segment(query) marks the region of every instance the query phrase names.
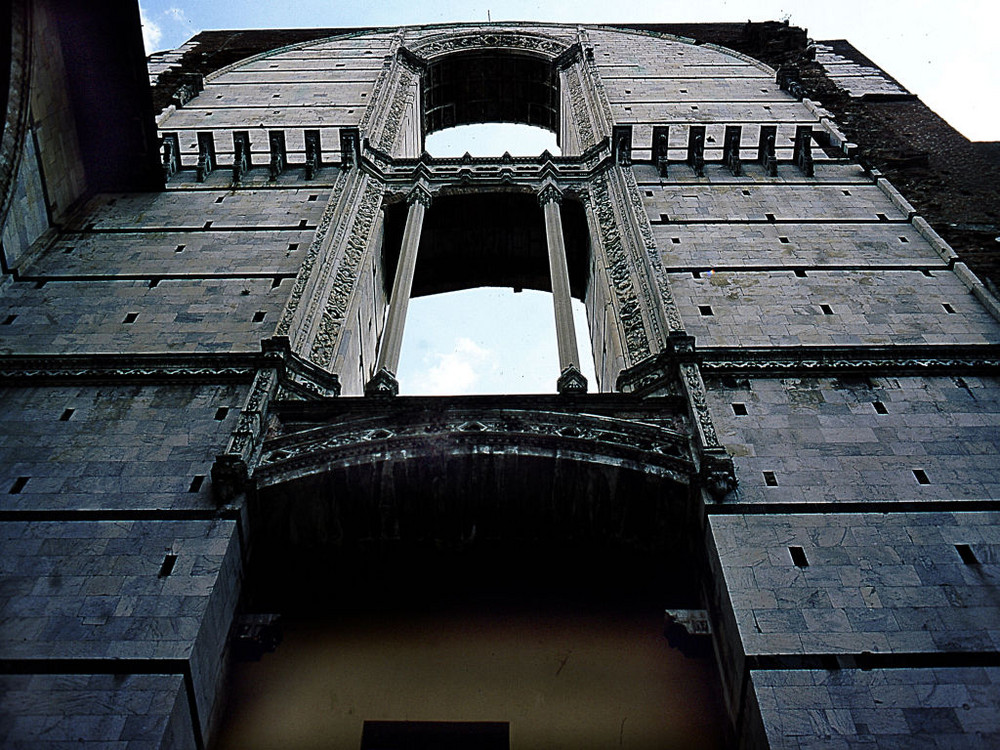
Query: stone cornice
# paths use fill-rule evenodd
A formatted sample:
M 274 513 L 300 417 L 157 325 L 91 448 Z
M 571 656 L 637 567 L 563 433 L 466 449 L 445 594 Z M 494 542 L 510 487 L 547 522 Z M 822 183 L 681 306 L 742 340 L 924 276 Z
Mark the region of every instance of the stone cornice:
M 683 337 L 691 345 L 674 346 L 621 373 L 616 386 L 621 390 L 641 394 L 654 391 L 659 383 L 668 379 L 673 363 L 697 363 L 704 375 L 813 376 L 845 374 L 859 374 L 895 376 L 932 374 L 1000 374 L 1000 344 L 885 345 L 879 346 L 719 347 L 696 348 L 691 337 Z
M 35 385 L 61 383 L 101 383 L 130 382 L 169 383 L 183 381 L 202 382 L 251 381 L 260 369 L 276 369 L 279 373 L 281 385 L 302 396 L 323 399 L 339 395 L 340 386 L 337 377 L 306 361 L 292 352 L 285 337 L 276 337 L 262 341 L 262 352 L 230 353 L 219 354 L 173 353 L 127 354 L 103 353 L 68 355 L 0 355 L 0 384 L 30 387 Z
M 374 147 L 366 140 L 363 145 L 360 163 L 360 168 L 386 185 L 388 203 L 402 199 L 417 180 L 424 180 L 428 188 L 433 194 L 456 192 L 471 189 L 521 190 L 525 192 L 538 192 L 547 180 L 556 184 L 561 188 L 577 188 L 584 191 L 592 178 L 610 168 L 613 162 L 608 138 L 603 140 L 579 156 L 554 156 L 547 152 L 535 157 L 514 157 L 507 154 L 499 158 L 471 157 L 437 158 L 425 153 L 416 159 L 394 159 L 383 151 Z

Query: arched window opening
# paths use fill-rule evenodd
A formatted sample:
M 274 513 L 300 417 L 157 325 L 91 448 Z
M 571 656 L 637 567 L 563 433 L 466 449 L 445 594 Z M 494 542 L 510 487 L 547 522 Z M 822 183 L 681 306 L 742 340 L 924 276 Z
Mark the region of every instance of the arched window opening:
M 420 395 L 550 393 L 554 391 L 559 368 L 551 293 L 533 290 L 515 291 L 509 288 L 485 287 L 416 298 L 410 302 L 398 374 L 401 395 Z M 573 299 L 573 316 L 577 333 L 581 371 L 594 389 L 596 381 L 587 330 L 586 312 L 582 301 Z
M 484 50 L 451 54 L 430 63 L 422 79 L 423 133 L 428 134 L 452 126 L 489 122 L 520 123 L 542 127 L 557 133 L 559 128 L 559 78 L 551 61 L 545 58 L 511 51 Z

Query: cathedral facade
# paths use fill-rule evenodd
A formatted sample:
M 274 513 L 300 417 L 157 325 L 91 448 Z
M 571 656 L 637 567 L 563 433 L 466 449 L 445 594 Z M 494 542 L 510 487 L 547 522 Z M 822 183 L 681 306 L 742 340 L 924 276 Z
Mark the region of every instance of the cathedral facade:
M 12 4 L 7 20 L 12 40 L 2 152 L 3 277 L 0 281 L 0 491 L 0 741 L 15 747 L 211 747 L 223 724 L 228 666 L 268 614 L 334 613 L 342 599 L 381 589 L 400 595 L 409 565 L 447 578 L 468 567 L 466 590 L 487 577 L 514 597 L 530 578 L 587 570 L 578 597 L 610 597 L 644 570 L 643 597 L 665 609 L 670 641 L 707 665 L 718 691 L 716 743 L 733 747 L 994 747 L 1000 740 L 1000 531 L 1000 303 L 949 245 L 851 140 L 795 73 L 714 41 L 720 34 L 765 48 L 805 46 L 794 29 L 774 24 L 676 29 L 505 23 L 304 32 L 212 32 L 150 60 L 149 87 L 135 7 L 83 12 L 56 1 Z M 400 397 L 399 354 L 410 297 L 484 286 L 552 292 L 559 362 L 550 393 L 526 396 Z M 435 158 L 423 150 L 428 133 L 483 121 L 534 124 L 558 135 L 559 155 Z M 909 101 L 913 97 L 883 72 L 821 44 L 809 52 L 848 101 Z M 356 746 L 376 748 L 395 720 L 430 722 L 398 731 L 450 731 L 440 715 L 345 717 Z M 592 733 L 635 747 L 687 746 L 664 725 L 654 737 L 628 734 L 626 705 Z M 513 747 L 556 746 L 543 740 L 493 705 Z M 597 382 L 582 376 L 576 341 L 590 341 Z M 589 331 L 574 330 L 570 299 L 585 302 Z M 226 44 L 248 41 L 235 60 Z

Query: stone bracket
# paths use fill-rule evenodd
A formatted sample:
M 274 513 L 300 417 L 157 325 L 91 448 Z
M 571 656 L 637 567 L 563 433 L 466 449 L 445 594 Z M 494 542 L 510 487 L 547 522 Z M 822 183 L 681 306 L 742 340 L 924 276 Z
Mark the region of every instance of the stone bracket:
M 181 73 L 181 83 L 175 92 L 171 99 L 171 104 L 179 109 L 203 91 L 204 87 L 204 79 L 201 74 L 189 72 Z
M 197 132 L 198 154 L 196 178 L 198 182 L 204 182 L 216 166 L 216 157 L 213 131 Z
M 812 139 L 812 128 L 808 125 L 801 125 L 796 127 L 796 131 L 794 143 L 793 158 L 795 164 L 802 172 L 806 177 L 814 177 L 814 167 L 811 147 Z
M 340 129 L 341 168 L 346 170 L 358 166 L 360 159 L 360 130 L 356 127 L 345 127 Z
M 664 633 L 672 647 L 677 649 L 687 656 L 700 656 L 709 654 L 712 648 L 711 637 L 713 632 L 709 615 L 706 610 L 691 610 L 673 609 L 664 611 Z
M 777 136 L 777 125 L 761 125 L 760 130 L 757 157 L 757 161 L 763 166 L 768 176 L 773 177 L 777 176 L 776 140 Z
M 660 177 L 668 177 L 669 151 L 669 126 L 663 125 L 653 127 L 652 144 L 652 162 L 657 169 Z
M 632 125 L 613 125 L 612 141 L 613 145 L 614 162 L 617 166 L 624 167 L 632 166 Z
M 211 472 L 214 497 L 220 506 L 231 502 L 249 488 L 252 475 L 260 456 L 270 404 L 282 388 L 300 394 L 300 400 L 323 400 L 339 396 L 340 388 L 336 375 L 326 373 L 316 366 L 303 360 L 292 352 L 287 337 L 274 337 L 262 342 L 264 366 L 257 370 L 251 388 L 232 433 L 225 452 L 217 456 Z
M 287 153 L 285 135 L 284 130 L 273 130 L 268 133 L 269 143 L 269 150 L 270 158 L 269 162 L 270 174 L 270 180 L 274 181 L 284 170 L 287 165 Z
M 162 142 L 163 150 L 162 163 L 164 182 L 168 181 L 180 168 L 180 153 L 179 138 L 177 132 L 163 134 Z
M 704 159 L 706 126 L 702 125 L 692 125 L 689 129 L 689 138 L 687 148 L 686 162 L 695 172 L 698 177 L 704 176 L 704 171 L 705 159 Z
M 319 130 L 305 130 L 305 179 L 310 180 L 315 178 L 322 166 L 322 156 Z
M 233 141 L 234 151 L 232 169 L 232 183 L 234 187 L 240 185 L 244 177 L 252 167 L 252 160 L 250 146 L 250 139 L 248 131 L 233 131 Z
M 738 177 L 742 175 L 742 163 L 740 155 L 740 149 L 742 133 L 742 126 L 738 125 L 726 125 L 725 130 L 724 141 L 723 162 L 733 175 Z

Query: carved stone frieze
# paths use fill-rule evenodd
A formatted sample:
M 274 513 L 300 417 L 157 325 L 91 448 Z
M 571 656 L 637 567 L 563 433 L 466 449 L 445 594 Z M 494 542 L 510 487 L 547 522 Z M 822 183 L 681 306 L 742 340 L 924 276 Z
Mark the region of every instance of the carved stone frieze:
M 332 189 L 330 198 L 322 214 L 315 234 L 297 275 L 290 295 L 284 307 L 275 331 L 275 335 L 288 336 L 292 333 L 291 328 L 307 285 L 325 242 L 333 222 L 337 216 L 341 193 L 343 192 L 347 179 L 344 175 L 338 175 Z
M 508 409 L 466 411 L 444 407 L 442 411 L 400 411 L 369 419 L 338 421 L 321 429 L 313 428 L 267 440 L 257 466 L 259 484 L 278 482 L 288 472 L 299 473 L 314 465 L 318 468 L 333 460 L 349 460 L 353 456 L 363 457 L 397 448 L 411 451 L 415 445 L 438 448 L 446 444 L 516 445 L 529 452 L 533 447 L 566 451 L 578 451 L 594 460 L 631 460 L 656 473 L 667 473 L 685 484 L 694 472 L 688 435 L 682 432 L 624 419 L 562 412 Z
M 626 195 L 633 220 L 641 235 L 650 267 L 656 283 L 662 308 L 670 331 L 683 331 L 684 325 L 674 300 L 668 277 L 663 268 L 658 248 L 639 191 L 632 169 L 623 169 L 621 173 Z
M 859 356 L 825 357 L 795 357 L 775 356 L 771 358 L 736 358 L 716 359 L 711 353 L 703 354 L 702 370 L 715 374 L 742 373 L 768 375 L 787 373 L 807 373 L 813 375 L 823 372 L 860 372 L 905 374 L 915 372 L 937 372 L 959 373 L 1000 371 L 1000 357 L 905 356 L 871 357 L 859 352 Z
M 646 331 L 641 308 L 632 277 L 630 260 L 626 251 L 614 209 L 606 175 L 599 175 L 593 180 L 590 204 L 598 223 L 601 245 L 607 260 L 607 268 L 619 310 L 630 365 L 637 363 L 651 354 L 650 342 Z
M 393 38 L 389 51 L 373 87 L 370 102 L 363 115 L 359 124 L 359 130 L 362 138 L 374 138 L 374 131 L 378 123 L 376 114 L 380 114 L 385 106 L 385 99 L 387 95 L 388 83 L 399 57 L 398 53 L 403 43 L 403 34 L 396 34 Z
M 411 47 L 412 51 L 425 59 L 458 51 L 481 48 L 501 48 L 530 51 L 543 54 L 554 59 L 566 51 L 568 45 L 548 37 L 516 31 L 500 31 L 481 30 L 470 33 L 460 33 L 436 36 L 416 42 Z
M 384 116 L 380 137 L 377 142 L 379 148 L 387 153 L 391 153 L 398 137 L 404 116 L 413 101 L 416 89 L 414 84 L 416 76 L 409 68 L 401 64 L 397 64 L 393 75 L 394 83 L 392 90 L 391 98 Z
M 708 448 L 720 447 L 716 430 L 707 402 L 706 390 L 697 364 L 689 362 L 679 364 L 680 373 L 688 398 L 702 446 Z
M 579 66 L 575 65 L 567 69 L 563 75 L 562 80 L 568 88 L 573 117 L 579 137 L 581 148 L 585 150 L 594 146 L 597 140 L 586 97 L 580 81 Z
M 356 282 L 361 262 L 369 243 L 371 233 L 382 199 L 382 186 L 374 181 L 369 181 L 359 202 L 346 243 L 345 250 L 338 263 L 332 287 L 322 312 L 322 316 L 309 355 L 309 361 L 324 367 L 330 364 L 336 350 L 336 345 Z

